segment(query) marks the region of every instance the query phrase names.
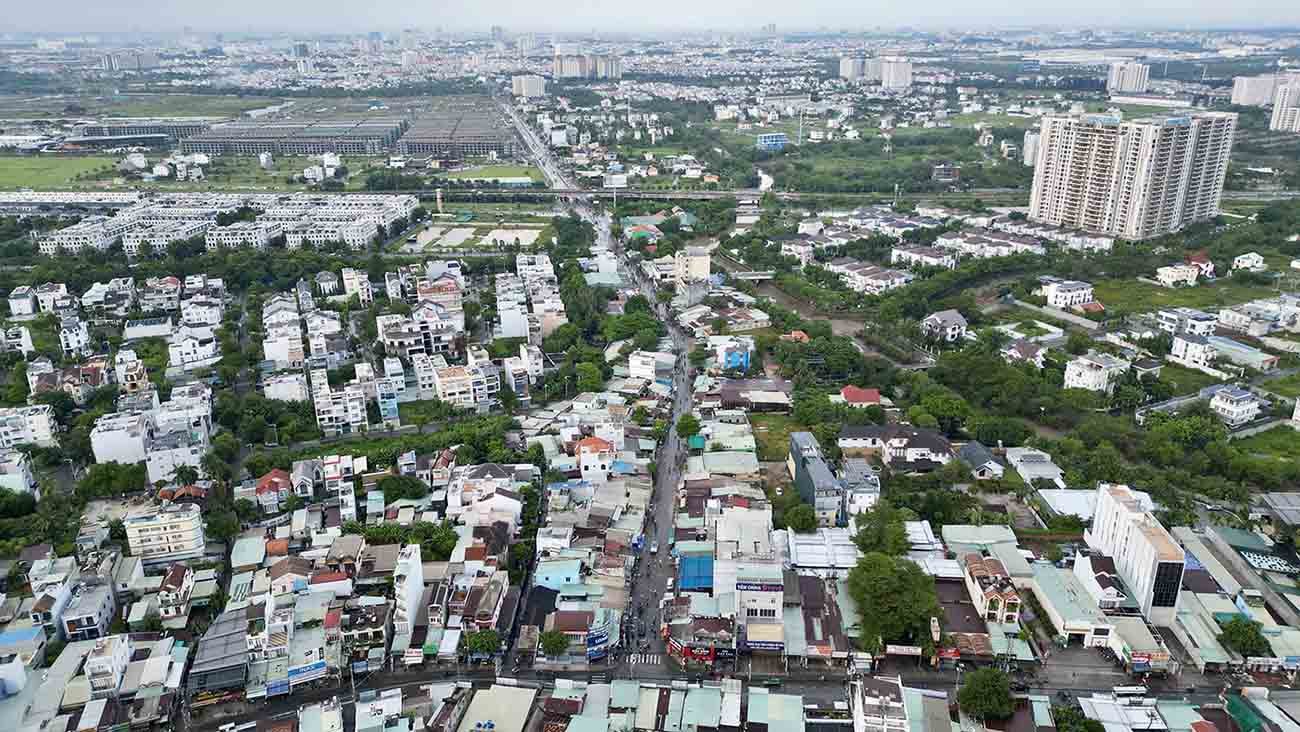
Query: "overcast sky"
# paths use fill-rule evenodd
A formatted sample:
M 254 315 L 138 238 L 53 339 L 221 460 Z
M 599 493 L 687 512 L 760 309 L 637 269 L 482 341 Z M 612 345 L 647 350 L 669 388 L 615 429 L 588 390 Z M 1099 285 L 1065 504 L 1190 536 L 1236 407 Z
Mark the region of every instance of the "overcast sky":
M 66 31 L 177 30 L 188 25 L 198 30 L 266 30 L 335 31 L 388 30 L 407 26 L 453 30 L 483 30 L 496 23 L 510 31 L 669 30 L 754 30 L 769 22 L 785 30 L 896 27 L 902 25 L 939 29 L 1006 24 L 1061 24 L 1082 27 L 1152 26 L 1175 27 L 1259 27 L 1300 26 L 1300 0 L 1091 0 L 1087 2 L 1043 2 L 1039 0 L 916 0 L 912 2 L 833 0 L 559 0 L 301 0 L 72 0 L 53 7 L 31 0 L 9 0 L 0 21 L 0 29 Z

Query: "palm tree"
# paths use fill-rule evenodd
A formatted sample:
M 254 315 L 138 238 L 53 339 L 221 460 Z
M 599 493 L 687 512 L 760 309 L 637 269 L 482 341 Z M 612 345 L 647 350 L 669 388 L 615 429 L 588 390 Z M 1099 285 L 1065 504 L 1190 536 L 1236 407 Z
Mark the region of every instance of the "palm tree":
M 176 483 L 183 486 L 192 485 L 199 479 L 199 473 L 197 469 L 189 465 L 182 465 L 176 469 L 173 478 Z

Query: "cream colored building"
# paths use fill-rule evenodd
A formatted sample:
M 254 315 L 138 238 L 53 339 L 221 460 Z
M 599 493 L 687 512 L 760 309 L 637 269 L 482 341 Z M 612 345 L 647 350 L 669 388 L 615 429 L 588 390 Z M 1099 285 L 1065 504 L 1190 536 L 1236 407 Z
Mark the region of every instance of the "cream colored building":
M 173 562 L 201 559 L 205 552 L 205 540 L 202 513 L 197 504 L 155 506 L 129 515 L 123 520 L 132 556 L 139 557 L 145 565 L 169 564 Z
M 1220 112 L 1194 112 L 1177 116 L 1125 121 L 1110 115 L 1050 116 L 1042 120 L 1029 214 L 1030 220 L 1048 225 L 1105 234 L 1133 240 L 1145 239 L 1176 231 L 1192 223 L 1212 218 L 1217 215 L 1237 120 L 1236 114 Z

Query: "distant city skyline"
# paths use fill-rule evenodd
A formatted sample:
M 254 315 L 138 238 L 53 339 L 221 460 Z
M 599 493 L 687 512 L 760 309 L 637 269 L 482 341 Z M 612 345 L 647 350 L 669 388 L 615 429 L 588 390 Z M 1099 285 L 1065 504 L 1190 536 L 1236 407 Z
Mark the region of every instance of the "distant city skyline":
M 642 9 L 593 0 L 576 0 L 558 14 L 552 5 L 512 0 L 448 0 L 424 9 L 394 0 L 359 3 L 336 0 L 284 0 L 268 3 L 240 0 L 203 4 L 190 0 L 161 4 L 137 0 L 76 1 L 56 15 L 33 3 L 13 3 L 0 23 L 0 32 L 85 32 L 178 31 L 187 27 L 203 32 L 336 32 L 441 26 L 446 31 L 484 31 L 496 24 L 510 32 L 665 31 L 757 31 L 771 22 L 779 31 L 893 28 L 908 27 L 930 30 L 956 30 L 1006 26 L 1056 25 L 1081 29 L 1162 28 L 1171 30 L 1250 29 L 1281 29 L 1300 27 L 1300 4 L 1290 0 L 1249 0 L 1233 3 L 1192 0 L 1176 3 L 1169 0 L 1134 5 L 1122 0 L 1107 0 L 1059 7 L 1013 0 L 974 4 L 960 0 L 938 0 L 876 7 L 837 0 L 812 0 L 799 4 L 726 0 L 710 3 L 664 0 Z

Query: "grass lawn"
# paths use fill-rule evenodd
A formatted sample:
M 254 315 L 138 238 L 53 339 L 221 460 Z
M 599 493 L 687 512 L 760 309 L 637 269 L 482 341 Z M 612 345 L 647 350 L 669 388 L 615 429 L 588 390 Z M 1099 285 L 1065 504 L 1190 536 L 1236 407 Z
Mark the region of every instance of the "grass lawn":
M 783 461 L 789 456 L 789 435 L 793 432 L 806 430 L 807 428 L 789 415 L 779 414 L 750 414 L 750 419 L 758 449 L 758 457 L 760 461 Z
M 281 103 L 282 99 L 271 97 L 244 97 L 219 95 L 150 94 L 119 97 L 104 105 L 108 115 L 122 117 L 175 117 L 198 116 L 229 117 L 236 116 L 248 110 L 262 108 Z
M 502 178 L 529 177 L 536 181 L 543 180 L 542 172 L 533 166 L 523 165 L 484 165 L 447 173 L 446 177 L 454 179 L 479 179 Z
M 1019 331 L 1025 332 L 1018 326 L 1022 323 L 1031 323 L 1042 322 L 1052 326 L 1066 330 L 1079 328 L 1063 320 L 1058 320 L 1041 313 L 1023 307 L 1001 305 L 999 309 L 987 315 L 998 325 L 1004 324 L 1016 326 Z M 1041 330 L 1041 326 L 1034 325 L 1034 328 Z M 1043 333 L 1035 333 L 1039 336 Z
M 1267 286 L 1246 285 L 1233 282 L 1230 277 L 1222 277 L 1211 283 L 1203 283 L 1192 287 L 1168 288 L 1131 279 L 1102 280 L 1094 283 L 1095 298 L 1102 302 L 1112 317 L 1134 313 L 1145 313 L 1168 307 L 1184 306 L 1213 311 L 1220 307 L 1235 305 L 1257 299 L 1275 296 L 1275 292 Z
M 86 184 L 72 180 L 78 175 L 92 173 L 111 167 L 117 162 L 117 158 L 104 156 L 58 156 L 41 154 L 29 156 L 0 156 L 0 189 L 11 190 L 27 187 L 37 189 L 58 189 L 81 186 Z
M 1175 395 L 1180 396 L 1197 393 L 1202 388 L 1222 382 L 1222 380 L 1205 373 L 1166 362 L 1161 369 L 1160 381 L 1167 383 L 1171 386 Z
M 1036 321 L 1032 320 L 1025 320 L 1014 324 L 1017 331 L 1027 338 L 1031 338 L 1039 336 L 1045 335 L 1050 331 L 1038 325 Z
M 446 419 L 443 413 L 448 409 L 447 405 L 436 400 L 419 400 L 399 403 L 399 418 L 403 425 L 416 425 L 416 417 L 421 415 L 428 418 L 428 424 L 436 424 Z
M 271 170 L 262 169 L 257 158 L 249 156 L 213 156 L 211 165 L 205 167 L 205 180 L 179 182 L 167 179 L 145 182 L 133 178 L 122 179 L 111 171 L 99 174 L 95 184 L 101 187 L 131 189 L 151 189 L 171 191 L 203 191 L 226 190 L 262 191 L 295 191 L 312 190 L 313 186 L 289 181 L 290 176 L 300 176 L 305 168 L 320 164 L 320 159 L 307 156 L 276 156 Z M 379 164 L 383 157 L 343 157 L 343 165 L 349 169 L 345 190 L 356 191 L 364 190 L 366 170 L 371 164 Z M 151 162 L 164 157 L 158 154 L 148 155 Z
M 1296 373 L 1281 378 L 1265 381 L 1259 384 L 1259 386 L 1271 392 L 1279 394 L 1283 396 L 1294 398 L 1300 398 L 1300 373 Z
M 1029 117 L 1011 116 L 1003 114 L 977 113 L 950 115 L 946 120 L 955 128 L 970 128 L 979 123 L 987 124 L 996 127 L 1016 127 L 1023 128 L 1038 127 L 1040 119 Z
M 0 114 L 27 117 L 56 117 L 69 116 L 65 109 L 71 106 L 79 106 L 86 111 L 73 116 L 117 117 L 234 117 L 248 110 L 267 107 L 285 101 L 277 97 L 193 94 L 154 94 L 146 93 L 114 96 L 59 95 L 15 96 L 0 99 Z M 304 107 L 314 100 L 300 99 L 297 104 Z
M 1291 461 L 1300 459 L 1300 433 L 1290 426 L 1283 425 L 1241 440 L 1233 440 L 1233 445 L 1248 453 L 1266 455 L 1279 459 Z

